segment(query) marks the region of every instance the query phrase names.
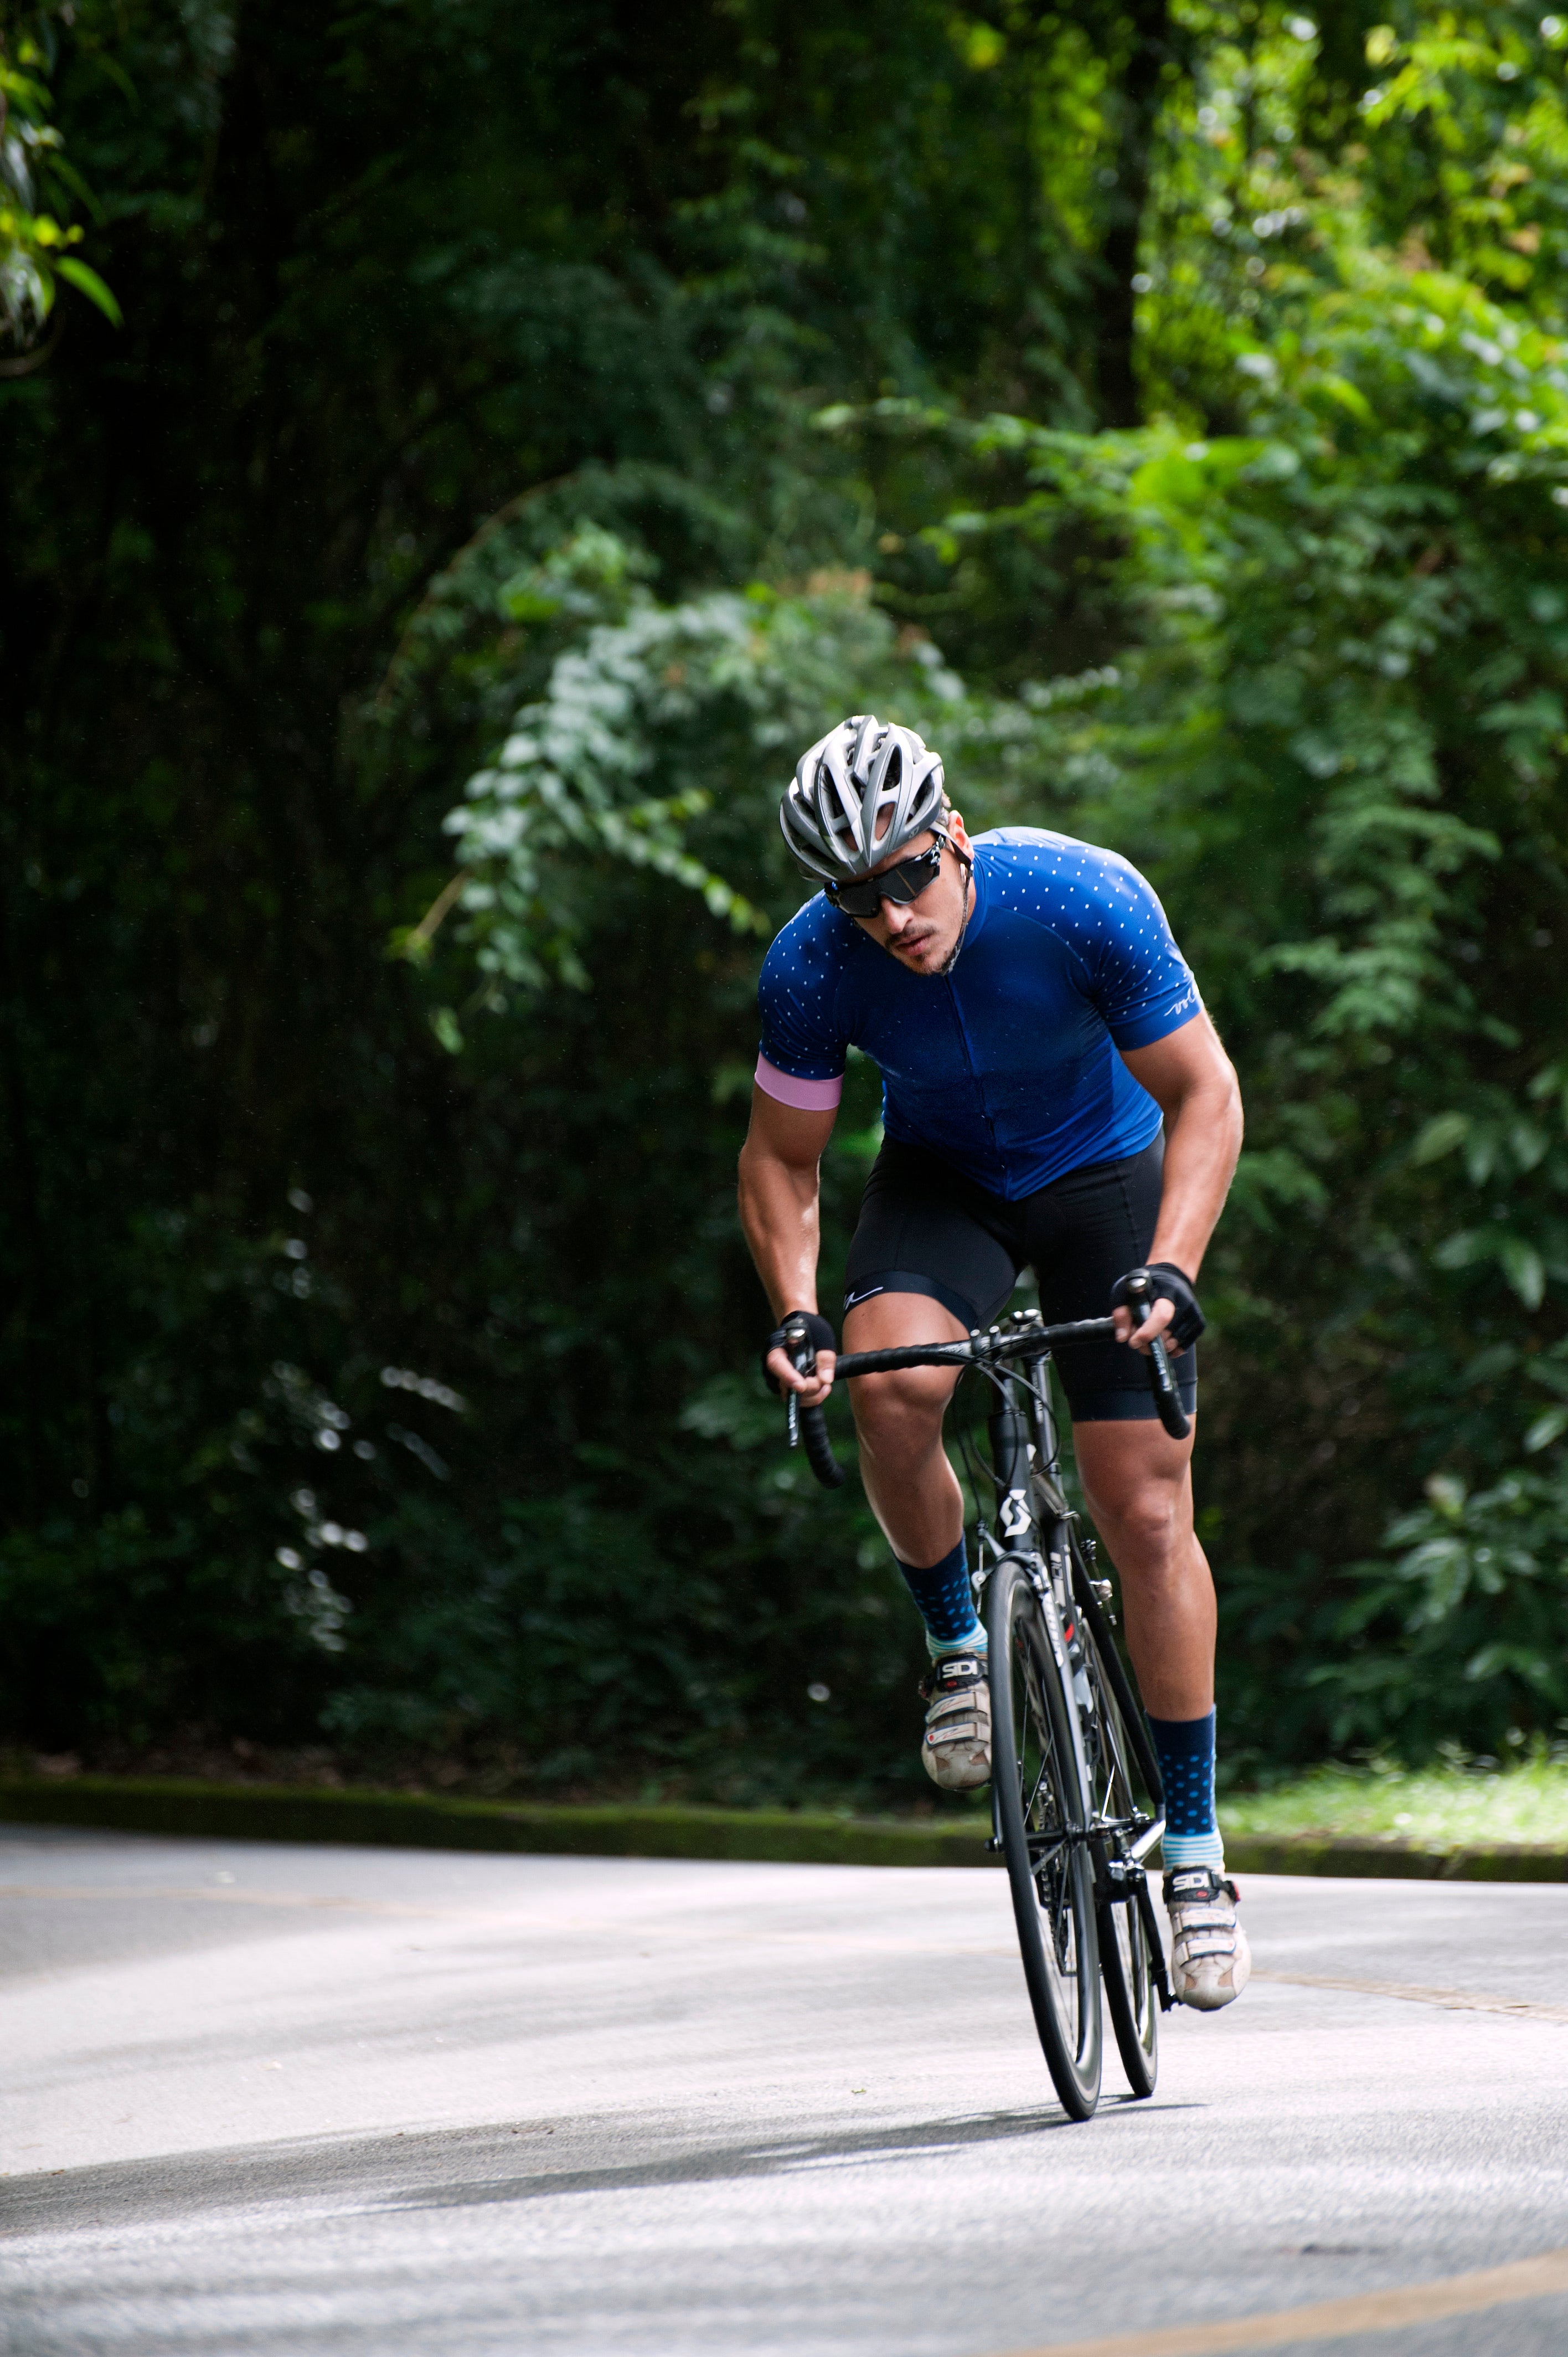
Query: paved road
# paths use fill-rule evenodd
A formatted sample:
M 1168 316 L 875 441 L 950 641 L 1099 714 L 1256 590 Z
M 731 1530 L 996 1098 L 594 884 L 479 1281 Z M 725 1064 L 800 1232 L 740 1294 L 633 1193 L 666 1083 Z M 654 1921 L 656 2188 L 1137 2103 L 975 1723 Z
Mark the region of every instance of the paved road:
M 1568 2345 L 1568 2268 L 1501 2277 L 1505 2303 L 1455 2315 L 1368 2308 L 1359 2295 L 1450 2280 L 1568 2245 L 1568 1889 L 1252 1879 L 1244 1899 L 1263 1979 L 1225 2017 L 1171 2017 L 1155 2101 L 1123 2101 L 1113 2066 L 1099 2118 L 1069 2126 L 1055 2104 L 1026 2012 L 1002 1876 L 979 1872 L 484 1857 L 0 1829 L 7 1986 L 0 2349 L 17 2357 L 996 2357 L 1111 2337 L 1115 2357 L 1177 2357 L 1170 2328 L 1201 2324 L 1179 2357 L 1261 2346 L 1383 2357 L 1560 2357 Z M 1313 1977 L 1491 1996 L 1495 2007 L 1313 1985 Z M 1310 2337 L 1323 2319 L 1262 2319 L 1347 2298 L 1337 2341 Z M 1244 2341 L 1208 2321 L 1248 2317 Z

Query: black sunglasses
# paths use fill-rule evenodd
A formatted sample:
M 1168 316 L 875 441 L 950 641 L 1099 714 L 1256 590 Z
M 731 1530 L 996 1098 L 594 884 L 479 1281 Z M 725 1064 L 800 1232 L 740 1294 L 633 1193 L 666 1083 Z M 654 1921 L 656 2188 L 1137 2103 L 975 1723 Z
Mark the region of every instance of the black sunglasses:
M 884 899 L 899 905 L 910 904 L 935 881 L 940 870 L 943 842 L 939 841 L 925 852 L 897 863 L 877 877 L 836 883 L 827 882 L 823 887 L 833 906 L 852 917 L 875 918 Z

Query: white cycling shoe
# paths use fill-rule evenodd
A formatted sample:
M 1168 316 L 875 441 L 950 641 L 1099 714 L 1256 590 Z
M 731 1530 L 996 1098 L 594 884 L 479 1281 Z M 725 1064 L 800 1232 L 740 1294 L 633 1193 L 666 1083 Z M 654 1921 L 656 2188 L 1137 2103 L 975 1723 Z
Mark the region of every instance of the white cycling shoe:
M 1163 1892 L 1172 1928 L 1171 1981 L 1176 2000 L 1198 2010 L 1217 2010 L 1234 2001 L 1246 1986 L 1251 1972 L 1251 1950 L 1237 1916 L 1238 1887 L 1206 1865 L 1168 1869 L 1164 1876 Z
M 986 1655 L 982 1652 L 964 1652 L 938 1658 L 918 1690 L 929 1702 L 921 1749 L 922 1763 L 932 1782 L 946 1790 L 971 1790 L 985 1785 L 991 1777 L 991 1723 Z

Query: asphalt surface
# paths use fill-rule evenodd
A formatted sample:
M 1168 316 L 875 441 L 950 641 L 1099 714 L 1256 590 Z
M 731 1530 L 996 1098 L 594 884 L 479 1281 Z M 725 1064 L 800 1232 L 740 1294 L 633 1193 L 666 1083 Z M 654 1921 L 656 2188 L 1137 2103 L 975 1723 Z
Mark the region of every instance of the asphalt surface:
M 1223 2016 L 1167 2018 L 1155 2098 L 1128 2101 L 1112 2052 L 1098 2118 L 1069 2126 L 1055 2104 L 1027 2012 L 1003 1876 L 978 1871 L 491 1857 L 0 1828 L 7 2099 L 0 2158 L 0 2348 L 10 2357 L 993 2357 L 1120 2335 L 1126 2357 L 1165 2357 L 1170 2328 L 1252 2318 L 1261 2346 L 1371 2357 L 1559 2357 L 1568 2346 L 1568 2262 L 1553 2291 L 1413 2324 L 1359 2307 L 1358 2295 L 1443 2281 L 1568 2245 L 1568 1889 L 1252 1878 L 1243 1906 L 1262 1977 Z M 1349 2326 L 1331 2343 L 1297 2330 L 1289 2310 L 1349 2298 Z M 1313 1977 L 1423 1988 L 1426 1997 L 1303 1984 Z

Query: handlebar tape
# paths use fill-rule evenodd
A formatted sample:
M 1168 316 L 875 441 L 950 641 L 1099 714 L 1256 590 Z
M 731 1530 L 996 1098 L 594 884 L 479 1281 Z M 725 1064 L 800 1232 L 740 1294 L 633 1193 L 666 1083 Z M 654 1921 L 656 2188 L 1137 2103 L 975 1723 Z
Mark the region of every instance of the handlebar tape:
M 843 1470 L 835 1459 L 822 1407 L 802 1409 L 800 1415 L 801 1431 L 808 1460 L 818 1482 L 825 1488 L 835 1489 L 843 1485 L 845 1478 Z
M 1190 1423 L 1183 1410 L 1165 1343 L 1157 1334 L 1151 1339 L 1149 1356 L 1150 1383 L 1160 1421 L 1172 1438 L 1184 1439 L 1190 1434 Z M 1155 1291 L 1148 1269 L 1139 1269 L 1119 1282 L 1115 1296 L 1145 1310 L 1154 1305 Z
M 1162 1339 L 1157 1335 L 1152 1339 L 1150 1349 L 1150 1383 L 1160 1420 L 1170 1437 L 1184 1440 L 1190 1433 L 1190 1423 L 1182 1407 L 1168 1353 Z

